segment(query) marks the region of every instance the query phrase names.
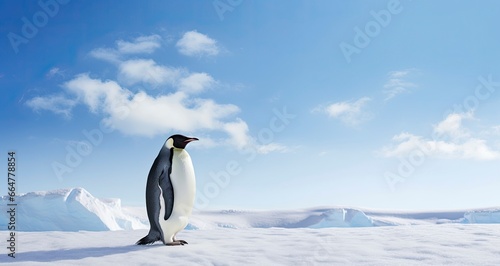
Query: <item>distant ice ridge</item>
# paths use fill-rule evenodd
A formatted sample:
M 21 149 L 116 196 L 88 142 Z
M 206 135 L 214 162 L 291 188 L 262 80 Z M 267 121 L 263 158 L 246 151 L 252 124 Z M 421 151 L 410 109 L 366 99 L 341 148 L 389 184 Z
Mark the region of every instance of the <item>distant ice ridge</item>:
M 464 216 L 464 223 L 500 223 L 500 209 L 489 209 L 491 210 L 486 210 L 470 211 L 465 213 Z
M 333 209 L 327 211 L 320 215 L 321 219 L 317 222 L 308 227 L 315 228 L 342 227 L 365 227 L 374 226 L 373 220 L 369 217 L 363 212 L 359 210 L 351 209 Z
M 238 228 L 270 228 L 274 227 L 283 228 L 318 228 L 341 227 L 366 227 L 375 226 L 374 221 L 362 211 L 348 208 L 313 208 L 315 209 L 292 210 L 288 211 L 284 210 L 272 211 L 238 211 L 234 210 L 212 211 L 207 211 L 197 212 L 193 214 L 190 225 L 191 229 Z
M 139 229 L 147 229 L 149 226 L 139 219 L 123 212 L 120 199 L 99 199 L 94 197 L 83 188 L 74 188 L 50 191 L 32 192 L 16 197 L 17 206 L 16 215 L 16 230 L 23 231 L 79 231 L 81 230 L 90 231 L 124 230 Z M 0 224 L 1 228 L 7 228 L 8 220 L 6 212 L 2 211 L 2 215 L 0 215 Z M 0 201 L 2 206 L 6 206 L 8 202 L 8 197 L 4 196 Z
M 291 210 L 245 211 L 239 210 L 224 210 L 194 211 L 186 230 L 229 228 L 237 229 L 250 228 L 318 228 L 345 227 L 362 227 L 462 223 L 500 223 L 500 208 L 494 209 L 463 210 L 461 211 L 389 212 L 339 207 L 326 207 Z M 120 199 L 98 199 L 82 188 L 74 188 L 49 191 L 27 193 L 17 197 L 16 224 L 16 230 L 21 231 L 96 231 L 149 229 L 149 225 L 145 207 L 122 207 Z M 5 230 L 9 221 L 7 211 L 3 209 L 0 213 L 0 230 Z M 0 197 L 0 205 L 6 208 L 8 203 L 8 196 Z

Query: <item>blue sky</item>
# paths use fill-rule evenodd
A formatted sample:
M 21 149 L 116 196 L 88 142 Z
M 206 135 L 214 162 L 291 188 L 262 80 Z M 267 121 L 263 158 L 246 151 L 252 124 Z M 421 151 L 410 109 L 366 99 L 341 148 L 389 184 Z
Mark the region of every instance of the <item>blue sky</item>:
M 18 159 L 18 192 L 83 186 L 95 196 L 121 198 L 124 205 L 142 206 L 147 172 L 167 136 L 178 133 L 197 137 L 201 140 L 188 146 L 197 173 L 197 208 L 289 209 L 325 205 L 338 205 L 384 209 L 450 209 L 498 206 L 500 143 L 500 51 L 498 3 L 494 1 L 456 3 L 452 1 L 286 1 L 196 1 L 92 2 L 44 0 L 36 1 L 5 1 L 0 3 L 1 35 L 0 85 L 1 89 L 1 151 L 16 150 Z

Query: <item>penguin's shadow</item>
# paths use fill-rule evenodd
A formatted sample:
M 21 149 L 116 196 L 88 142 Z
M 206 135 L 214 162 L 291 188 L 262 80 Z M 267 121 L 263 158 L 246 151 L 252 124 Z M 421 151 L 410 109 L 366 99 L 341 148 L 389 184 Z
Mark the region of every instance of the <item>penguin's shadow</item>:
M 16 253 L 16 261 L 22 261 L 29 262 L 27 261 L 40 262 L 52 262 L 66 260 L 79 260 L 91 257 L 102 257 L 110 255 L 123 254 L 127 253 L 151 248 L 159 247 L 162 245 L 149 245 L 145 246 L 131 245 L 126 246 L 108 247 L 90 247 L 69 249 L 38 251 L 22 252 Z

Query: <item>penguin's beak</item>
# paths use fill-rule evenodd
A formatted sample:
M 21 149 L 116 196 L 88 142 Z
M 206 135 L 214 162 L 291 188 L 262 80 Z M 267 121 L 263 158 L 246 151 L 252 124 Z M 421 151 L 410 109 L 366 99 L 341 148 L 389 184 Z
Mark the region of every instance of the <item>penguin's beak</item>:
M 184 141 L 186 144 L 192 142 L 193 141 L 197 141 L 200 139 L 196 138 L 192 137 L 194 138 L 189 138 Z

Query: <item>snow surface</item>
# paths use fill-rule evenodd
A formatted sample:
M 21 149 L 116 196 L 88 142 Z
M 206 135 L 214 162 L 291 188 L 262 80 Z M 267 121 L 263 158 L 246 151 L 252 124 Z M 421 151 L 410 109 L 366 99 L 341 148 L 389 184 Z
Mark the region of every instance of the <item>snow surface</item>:
M 16 262 L 15 265 L 500 265 L 500 224 L 432 224 L 426 225 L 315 229 L 307 228 L 252 228 L 238 229 L 224 228 L 201 230 L 183 230 L 177 237 L 190 243 L 184 246 L 166 246 L 159 244 L 148 246 L 137 246 L 133 243 L 146 234 L 148 230 L 132 230 L 89 232 L 18 232 L 18 252 L 15 259 L 8 257 L 5 251 L 0 254 L 0 264 Z M 0 235 L 7 235 L 4 230 Z
M 148 225 L 145 208 L 122 207 L 119 199 L 98 199 L 82 188 L 75 188 L 44 192 L 31 192 L 17 197 L 16 259 L 8 257 L 6 248 L 1 248 L 0 264 L 13 262 L 17 265 L 240 265 L 438 265 L 446 264 L 461 265 L 500 265 L 500 208 L 470 210 L 413 212 L 379 211 L 355 208 L 328 207 L 293 210 L 259 211 L 231 210 L 195 211 L 186 230 L 179 233 L 178 238 L 189 242 L 187 246 L 169 247 L 159 243 L 149 246 L 135 246 L 135 242 L 147 233 Z M 7 212 L 3 209 L 0 215 L 0 229 L 6 230 L 8 221 Z M 8 198 L 3 196 L 0 200 L 2 208 L 6 208 Z M 0 231 L 4 239 L 8 239 L 9 231 Z

